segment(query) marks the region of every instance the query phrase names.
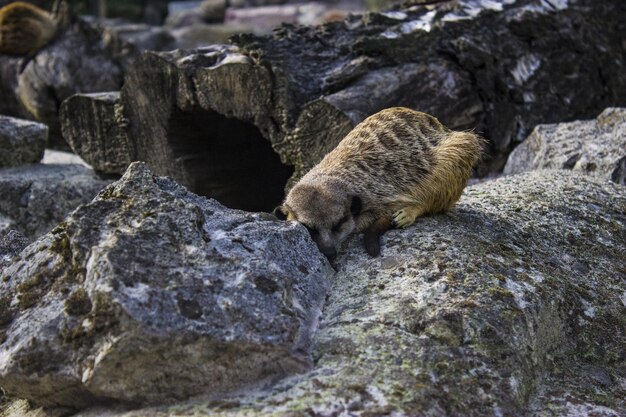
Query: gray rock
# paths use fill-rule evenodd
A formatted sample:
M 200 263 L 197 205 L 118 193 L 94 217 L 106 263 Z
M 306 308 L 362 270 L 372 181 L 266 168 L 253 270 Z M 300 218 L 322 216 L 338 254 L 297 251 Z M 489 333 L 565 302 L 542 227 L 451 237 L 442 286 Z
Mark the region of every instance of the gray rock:
M 10 230 L 6 232 L 0 232 L 0 272 L 12 263 L 14 258 L 29 244 L 29 240 L 19 232 L 14 230 Z M 2 326 L 2 321 L 1 317 L 3 313 L 0 311 L 0 326 Z M 3 305 L 0 301 L 0 310 L 2 310 Z
M 310 341 L 328 286 L 331 268 L 301 225 L 279 222 L 271 215 L 226 209 L 215 201 L 196 196 L 169 179 L 153 176 L 142 163 L 133 163 L 121 180 L 108 187 L 91 203 L 78 209 L 54 230 L 26 248 L 0 281 L 0 294 L 8 294 L 11 316 L 4 343 L 0 344 L 0 384 L 8 395 L 25 398 L 39 405 L 64 405 L 78 408 L 100 402 L 160 403 L 200 394 L 220 398 L 229 393 L 252 387 L 265 387 L 287 375 L 310 368 Z
M 5 234 L 9 232 L 10 230 L 14 229 L 15 224 L 13 220 L 7 217 L 0 214 L 0 232 L 1 234 Z
M 203 19 L 202 13 L 196 9 L 192 9 L 188 10 L 183 10 L 179 11 L 169 14 L 165 20 L 164 24 L 166 28 L 173 29 L 181 28 L 187 26 L 202 23 Z
M 35 238 L 49 231 L 78 206 L 88 202 L 103 188 L 110 182 L 97 177 L 92 170 L 80 165 L 37 165 L 0 169 L 0 219 L 4 217 L 8 227 L 18 230 L 29 238 Z
M 283 23 L 295 24 L 298 20 L 299 7 L 296 5 L 278 5 L 276 6 L 269 6 L 242 8 L 228 8 L 225 13 L 225 23 L 230 24 L 249 25 L 262 31 L 268 33 L 274 28 L 278 27 Z
M 337 261 L 338 270 L 320 324 L 314 347 L 315 368 L 306 374 L 286 379 L 269 392 L 249 393 L 238 398 L 212 402 L 200 400 L 172 407 L 144 409 L 132 412 L 105 414 L 104 409 L 94 409 L 79 416 L 115 415 L 127 417 L 163 417 L 182 413 L 213 417 L 254 416 L 540 416 L 593 415 L 618 417 L 626 414 L 626 329 L 626 190 L 621 186 L 570 171 L 537 171 L 493 180 L 468 188 L 456 209 L 448 214 L 419 219 L 415 227 L 387 232 L 383 245 L 383 257 L 373 259 L 366 255 L 358 238 L 349 241 Z
M 39 162 L 43 156 L 48 134 L 48 129 L 46 125 L 21 119 L 0 115 L 0 148 L 2 151 L 0 154 L 0 167 L 10 167 Z
M 41 161 L 42 164 L 73 164 L 84 165 L 85 167 L 92 168 L 84 160 L 77 155 L 73 153 L 48 149 L 46 149 L 43 157 Z
M 145 52 L 126 73 L 120 96 L 127 134 L 135 151 L 132 159 L 146 162 L 157 174 L 170 176 L 197 194 L 210 196 L 231 207 L 252 210 L 270 210 L 279 203 L 286 189 L 323 157 L 362 119 L 384 108 L 400 105 L 431 113 L 451 128 L 477 130 L 493 143 L 479 172 L 500 171 L 511 149 L 526 137 L 537 124 L 594 116 L 609 105 L 618 105 L 624 101 L 626 49 L 622 48 L 625 2 L 621 0 L 594 1 L 494 0 L 462 0 L 363 15 L 317 27 L 284 26 L 267 36 L 240 35 L 233 38 L 230 46 L 213 46 L 191 51 Z M 107 132 L 97 126 L 84 125 L 93 136 Z M 88 108 L 87 102 L 75 103 Z
M 228 39 L 235 35 L 243 33 L 254 33 L 258 34 L 262 33 L 257 28 L 250 25 L 228 24 L 207 24 L 197 23 L 172 30 L 171 33 L 175 40 L 176 47 L 182 49 L 193 49 L 215 44 L 224 44 L 228 42 Z
M 211 23 L 222 23 L 224 19 L 225 12 L 227 4 L 227 0 L 203 0 L 198 9 L 201 12 L 204 22 Z
M 614 181 L 619 184 L 626 185 L 626 108 L 609 108 L 604 111 L 594 120 L 583 121 L 537 126 L 528 138 L 511 153 L 504 169 L 504 174 L 511 174 L 538 169 L 571 169 Z

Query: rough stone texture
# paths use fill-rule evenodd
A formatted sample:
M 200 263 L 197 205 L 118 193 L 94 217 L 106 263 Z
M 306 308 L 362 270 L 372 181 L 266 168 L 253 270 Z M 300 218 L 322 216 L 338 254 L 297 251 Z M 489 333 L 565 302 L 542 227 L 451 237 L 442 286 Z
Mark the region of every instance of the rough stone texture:
M 17 231 L 13 230 L 5 232 L 0 231 L 0 272 L 12 263 L 14 258 L 28 245 L 29 241 L 27 238 Z M 0 302 L 0 326 L 3 326 L 2 319 L 3 313 L 1 310 L 7 307 Z
M 626 4 L 619 0 L 598 3 L 592 0 L 578 0 L 551 2 L 539 0 L 511 0 L 503 3 L 486 0 L 461 0 L 428 6 L 417 6 L 379 14 L 374 13 L 315 28 L 285 27 L 266 37 L 242 36 L 232 42 L 247 54 L 258 59 L 272 74 L 274 97 L 273 120 L 281 129 L 279 138 L 269 137 L 283 158 L 296 166 L 296 174 L 306 171 L 312 162 L 307 155 L 309 148 L 333 148 L 354 124 L 385 107 L 403 105 L 431 113 L 453 128 L 474 128 L 492 140 L 490 169 L 499 169 L 504 165 L 505 157 L 516 143 L 524 139 L 536 124 L 594 116 L 610 104 L 624 102 L 626 51 L 622 45 L 625 22 L 616 16 L 626 14 Z M 367 82 L 378 74 L 379 80 Z
M 214 197 L 230 207 L 268 211 L 281 200 L 284 185 L 297 179 L 324 156 L 356 123 L 385 107 L 400 105 L 431 113 L 452 129 L 472 128 L 488 137 L 493 145 L 480 172 L 501 170 L 511 149 L 524 139 L 537 124 L 593 117 L 609 105 L 626 104 L 626 51 L 624 43 L 626 3 L 621 0 L 590 0 L 552 1 L 538 0 L 461 0 L 434 5 L 414 6 L 383 13 L 370 13 L 316 27 L 284 26 L 267 36 L 241 35 L 232 39 L 232 45 L 163 53 L 148 52 L 141 56 L 127 72 L 121 95 L 125 126 L 137 152 L 132 159 L 145 161 L 159 174 L 171 176 L 197 193 Z M 237 162 L 239 151 L 266 155 L 266 151 L 279 155 L 272 162 L 269 152 L 262 168 Z M 253 191 L 261 189 L 266 201 L 239 201 L 244 196 L 253 200 Z M 228 144 L 220 132 L 230 131 Z M 240 170 L 247 175 L 236 175 L 229 170 Z M 261 177 L 267 184 L 256 183 Z
M 224 22 L 228 24 L 244 24 L 252 26 L 256 28 L 262 28 L 266 31 L 270 31 L 271 29 L 279 26 L 283 23 L 287 23 L 294 24 L 298 22 L 299 9 L 299 5 L 290 4 L 290 5 L 265 6 L 261 7 L 245 8 L 240 9 L 236 8 L 230 8 L 226 10 Z
M 615 184 L 570 171 L 536 171 L 490 181 L 468 188 L 456 209 L 448 214 L 420 219 L 413 228 L 388 232 L 383 243 L 383 257 L 373 259 L 366 256 L 358 238 L 349 241 L 337 261 L 337 272 L 321 321 L 314 348 L 315 369 L 306 374 L 287 379 L 271 390 L 229 399 L 189 402 L 170 407 L 123 412 L 100 408 L 77 414 L 82 417 L 103 416 L 145 417 L 186 416 L 444 416 L 533 416 L 547 417 L 588 415 L 618 417 L 626 414 L 626 247 L 626 189 Z
M 88 164 L 92 166 L 95 171 L 106 174 L 121 173 L 132 162 L 130 145 L 125 130 L 120 127 L 124 125 L 119 102 L 119 93 L 115 92 L 107 93 L 77 94 L 64 101 L 60 108 L 59 116 L 61 121 L 63 136 L 75 153 L 82 156 Z
M 20 117 L 24 117 L 27 113 L 20 103 L 16 93 L 17 87 L 17 82 L 21 66 L 20 60 L 16 58 L 10 58 L 6 56 L 0 55 L 0 96 L 3 100 L 0 100 L 0 114 Z
M 80 165 L 50 165 L 38 164 L 21 167 L 0 169 L 0 218 L 4 217 L 8 227 L 18 230 L 29 238 L 35 238 L 49 231 L 78 206 L 88 202 L 103 188 L 111 181 L 99 179 L 90 169 Z
M 622 185 L 626 185 L 626 109 L 616 108 L 608 108 L 594 120 L 537 126 L 528 138 L 511 153 L 503 174 L 513 174 L 536 169 L 571 169 L 611 180 Z
M 25 249 L 17 262 L 5 269 L 0 288 L 11 315 L 4 326 L 5 339 L 0 346 L 0 384 L 8 395 L 29 399 L 33 404 L 80 408 L 100 402 L 157 403 L 170 402 L 198 394 L 223 398 L 225 393 L 270 385 L 284 376 L 310 368 L 310 333 L 316 328 L 332 270 L 301 225 L 279 222 L 272 216 L 227 209 L 215 201 L 193 195 L 170 179 L 153 176 L 143 163 L 132 164 L 122 179 L 103 190 L 93 202 L 79 208 L 55 229 Z
M 39 162 L 43 156 L 48 134 L 48 129 L 45 125 L 21 119 L 0 115 L 0 167 L 10 167 Z

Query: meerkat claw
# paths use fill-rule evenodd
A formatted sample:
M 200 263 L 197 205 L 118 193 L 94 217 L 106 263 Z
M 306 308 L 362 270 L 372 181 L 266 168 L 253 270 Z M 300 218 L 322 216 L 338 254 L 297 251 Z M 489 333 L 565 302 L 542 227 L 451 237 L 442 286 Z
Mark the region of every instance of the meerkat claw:
M 406 228 L 414 223 L 417 216 L 414 210 L 407 208 L 396 211 L 393 216 L 392 220 L 392 224 L 399 228 Z

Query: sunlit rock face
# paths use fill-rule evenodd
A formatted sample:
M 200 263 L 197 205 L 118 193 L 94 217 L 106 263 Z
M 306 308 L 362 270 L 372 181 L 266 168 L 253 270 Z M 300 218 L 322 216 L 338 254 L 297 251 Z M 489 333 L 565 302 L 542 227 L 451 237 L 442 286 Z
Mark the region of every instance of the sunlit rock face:
M 611 180 L 622 185 L 626 185 L 626 109 L 620 108 L 609 108 L 602 112 L 595 120 L 581 121 L 548 125 L 539 125 L 525 141 L 512 152 L 504 169 L 504 174 L 512 174 L 537 169 L 571 169 L 602 178 Z
M 331 268 L 301 225 L 278 222 L 271 216 L 226 209 L 217 202 L 199 197 L 168 179 L 153 176 L 142 163 L 132 164 L 122 179 L 103 190 L 93 202 L 81 207 L 53 230 L 26 248 L 17 261 L 4 270 L 0 286 L 5 317 L 0 325 L 0 384 L 8 395 L 29 399 L 33 404 L 79 408 L 99 403 L 141 404 L 170 402 L 198 394 L 214 397 L 253 387 L 264 387 L 289 374 L 305 371 L 311 366 L 310 343 L 329 283 Z

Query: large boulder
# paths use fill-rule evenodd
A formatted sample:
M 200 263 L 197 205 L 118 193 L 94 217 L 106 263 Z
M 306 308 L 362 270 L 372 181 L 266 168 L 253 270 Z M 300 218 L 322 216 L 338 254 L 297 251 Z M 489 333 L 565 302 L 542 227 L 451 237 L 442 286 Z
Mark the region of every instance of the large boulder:
M 48 134 L 48 127 L 42 124 L 21 119 L 0 115 L 0 148 L 2 151 L 0 154 L 0 167 L 9 167 L 40 162 L 43 156 Z
M 98 178 L 92 170 L 82 165 L 68 164 L 61 165 L 45 164 L 36 164 L 19 167 L 0 169 L 0 230 L 12 228 L 17 230 L 32 239 L 50 231 L 73 210 L 80 205 L 88 202 L 111 181 Z
M 314 356 L 315 368 L 306 374 L 286 379 L 269 391 L 252 392 L 240 397 L 120 413 L 104 408 L 90 410 L 78 416 L 162 417 L 180 415 L 232 417 L 237 416 L 540 416 L 544 417 L 590 415 L 613 417 L 626 415 L 626 195 L 624 187 L 574 172 L 564 171 L 535 171 L 483 183 L 467 189 L 457 208 L 448 214 L 420 219 L 413 228 L 390 231 L 383 240 L 383 257 L 372 259 L 365 254 L 358 237 L 349 241 L 337 260 L 337 272 L 315 341 Z
M 277 221 L 273 216 L 227 209 L 217 202 L 194 195 L 168 178 L 154 177 L 142 163 L 132 164 L 122 179 L 103 190 L 93 202 L 78 209 L 60 225 L 21 252 L 19 259 L 4 271 L 0 289 L 10 312 L 2 330 L 4 335 L 0 348 L 0 385 L 9 395 L 28 399 L 34 404 L 80 408 L 100 402 L 115 402 L 137 404 L 170 402 L 198 394 L 216 398 L 245 389 L 270 386 L 283 376 L 307 370 L 311 366 L 310 351 L 312 333 L 316 328 L 332 270 L 302 226 Z
M 572 122 L 537 126 L 528 138 L 511 153 L 504 169 L 504 174 L 513 174 L 536 169 L 572 169 L 613 181 L 622 185 L 626 185 L 626 108 L 609 108 L 604 111 L 594 120 Z

